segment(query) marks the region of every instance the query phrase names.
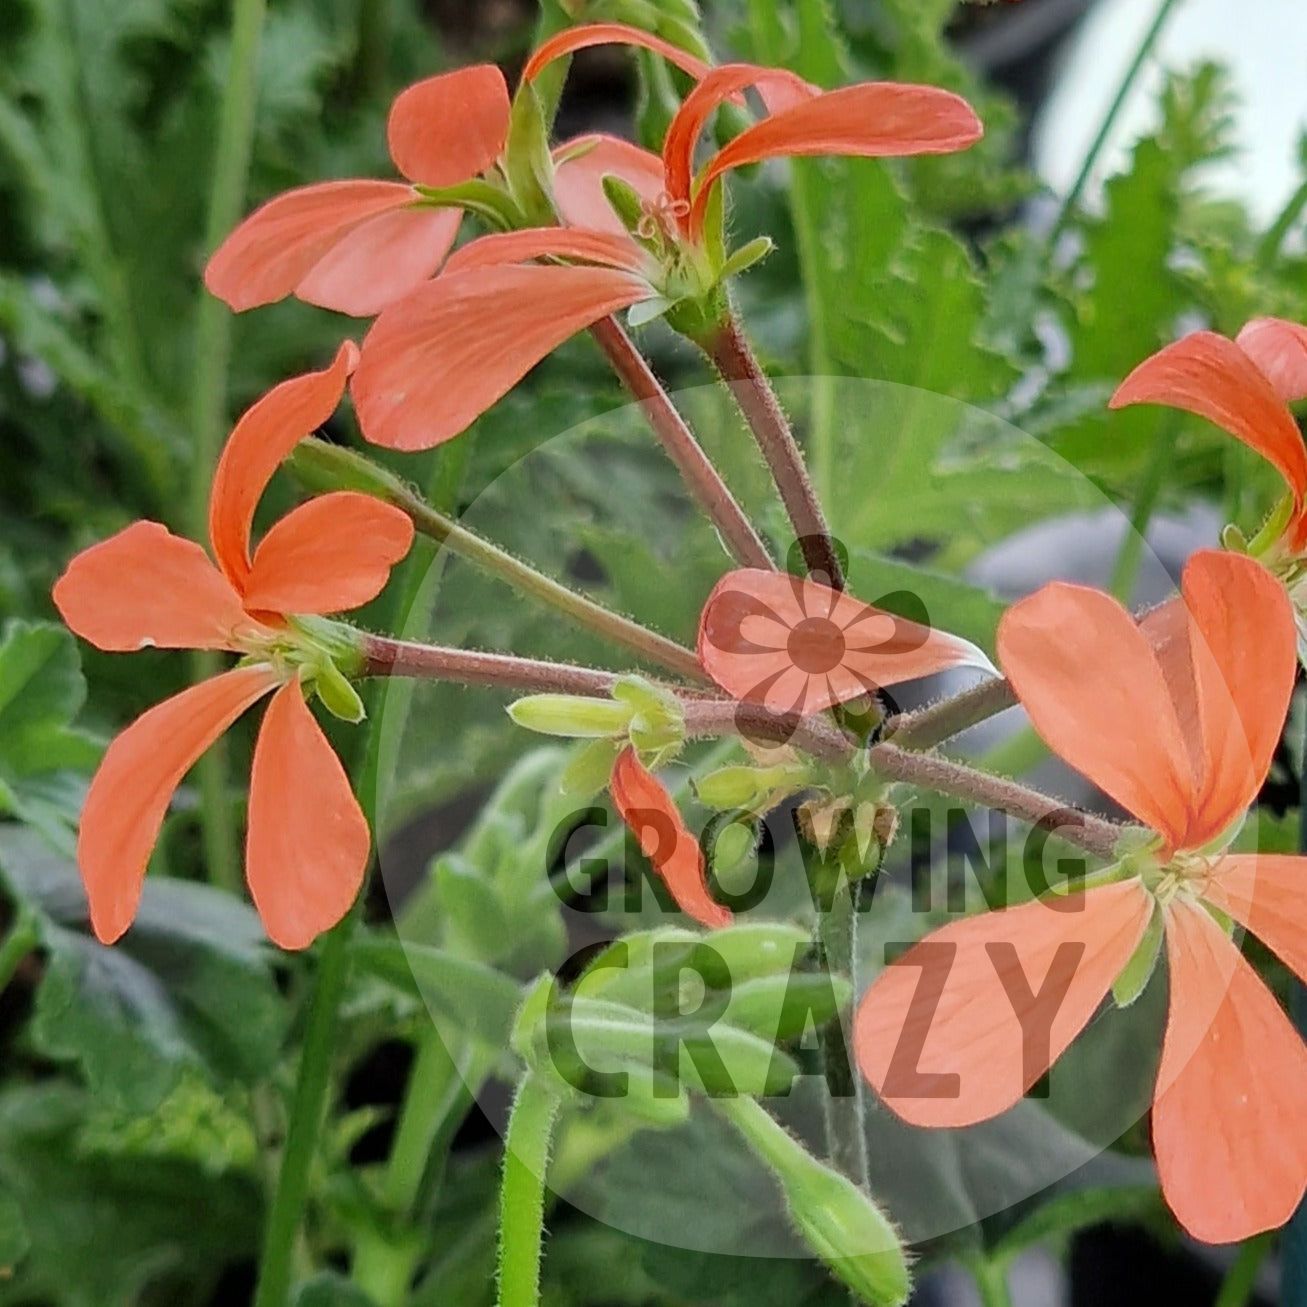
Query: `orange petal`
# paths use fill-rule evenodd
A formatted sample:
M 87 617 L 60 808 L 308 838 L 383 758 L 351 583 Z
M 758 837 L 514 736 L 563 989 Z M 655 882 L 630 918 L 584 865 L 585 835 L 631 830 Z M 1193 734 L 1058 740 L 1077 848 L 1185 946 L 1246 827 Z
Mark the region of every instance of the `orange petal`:
M 258 737 L 252 767 L 246 854 L 246 874 L 251 893 L 270 938 L 283 949 L 302 949 L 342 918 L 360 891 L 371 847 L 369 828 L 339 760 L 306 705 L 298 683 L 285 684 L 270 702 Z
M 97 938 L 107 945 L 121 936 L 134 917 L 146 868 L 174 791 L 196 760 L 243 712 L 278 683 L 278 675 L 268 666 L 249 666 L 226 672 L 169 698 L 146 712 L 111 742 L 90 785 L 80 822 L 77 855 L 89 902 L 91 922 Z
M 387 137 L 391 155 L 400 172 L 415 183 L 437 188 L 456 185 L 474 178 L 493 165 L 504 148 L 509 126 L 510 102 L 504 76 L 494 64 L 480 64 L 435 76 L 408 87 L 395 99 L 388 118 Z
M 879 975 L 860 1003 L 854 1026 L 855 1053 L 864 1076 L 896 1114 L 915 1126 L 964 1126 L 993 1117 L 1016 1104 L 1082 1030 L 1133 953 L 1151 918 L 1154 902 L 1135 879 L 1070 896 L 1034 902 L 957 921 L 929 935 Z
M 1249 930 L 1268 947 L 1307 984 L 1307 858 L 1289 855 L 1229 855 L 1220 859 L 1203 891 L 1203 897 Z
M 1171 999 L 1152 1120 L 1154 1146 L 1164 1197 L 1182 1226 L 1196 1239 L 1213 1243 L 1233 1242 L 1282 1225 L 1293 1213 L 1307 1188 L 1307 1134 L 1301 1122 L 1301 1088 L 1307 1080 L 1307 1049 L 1269 991 L 1216 923 L 1202 908 L 1179 900 L 1168 910 L 1166 925 Z
M 1192 556 L 1183 571 L 1182 592 L 1190 623 L 1189 650 L 1198 718 L 1201 723 L 1203 768 L 1198 800 L 1180 847 L 1200 848 L 1241 817 L 1263 784 L 1283 728 L 1297 671 L 1296 628 L 1292 604 L 1282 584 L 1255 560 L 1236 554 L 1208 549 Z
M 399 509 L 362 493 L 343 491 L 322 495 L 301 505 L 279 520 L 264 537 L 257 550 L 246 586 L 246 602 L 252 610 L 281 613 L 326 614 L 347 611 L 370 601 L 385 587 L 392 566 L 407 554 L 415 534 L 411 519 Z
M 726 171 L 773 157 L 827 155 L 882 157 L 949 153 L 968 148 L 983 135 L 983 127 L 970 105 L 959 96 L 936 87 L 888 83 L 865 83 L 835 90 L 785 108 L 740 133 L 707 163 L 696 192 L 688 229 L 692 237 L 700 231 L 713 184 Z
M 70 630 L 105 651 L 133 651 L 146 647 L 209 649 L 233 649 L 233 633 L 250 624 L 238 595 L 198 544 L 173 535 L 159 523 L 140 521 L 76 555 L 53 588 L 53 601 Z
M 1167 346 L 1139 365 L 1124 381 L 1111 400 L 1112 409 L 1139 403 L 1161 404 L 1194 413 L 1224 429 L 1277 467 L 1301 507 L 1307 490 L 1307 452 L 1295 422 L 1270 381 L 1237 344 L 1216 333 L 1197 332 Z
M 998 628 L 998 660 L 1041 737 L 1060 756 L 1175 847 L 1186 831 L 1196 787 L 1182 730 L 1162 672 L 1147 638 L 1130 616 L 1111 596 L 1086 587 L 1055 582 L 1009 608 Z
M 359 226 L 383 214 L 414 204 L 416 197 L 411 187 L 400 183 L 368 180 L 347 180 L 310 185 L 279 195 L 251 214 L 222 243 L 207 264 L 203 280 L 211 293 L 238 311 L 274 302 L 295 292 L 333 248 Z M 337 288 L 343 296 L 352 286 L 338 282 Z
M 722 65 L 707 73 L 685 98 L 669 125 L 663 144 L 663 162 L 666 175 L 666 190 L 673 199 L 689 200 L 695 152 L 701 135 L 713 113 L 725 102 L 749 87 L 757 87 L 771 109 L 778 110 L 821 95 L 820 89 L 786 70 L 744 63 Z
M 1275 318 L 1265 317 L 1249 321 L 1236 337 L 1236 342 L 1268 378 L 1279 397 L 1287 403 L 1294 403 L 1307 397 L 1307 326 Z
M 555 153 L 554 198 L 559 218 L 569 226 L 621 236 L 627 235 L 626 229 L 610 205 L 603 189 L 603 177 L 615 176 L 629 184 L 644 201 L 654 204 L 665 188 L 662 160 L 659 156 L 632 143 L 610 135 L 596 134 L 571 139 Z
M 626 272 L 604 268 L 528 266 L 487 268 L 440 277 L 382 313 L 366 337 L 352 390 L 364 437 L 379 445 L 409 451 L 433 447 L 461 433 L 547 354 L 579 330 L 652 294 L 648 284 Z
M 209 522 L 211 540 L 219 565 L 238 591 L 244 586 L 249 574 L 249 538 L 255 509 L 272 476 L 297 443 L 327 421 L 339 403 L 347 379 L 358 360 L 357 346 L 347 340 L 342 344 L 330 368 L 292 378 L 273 388 L 246 411 L 231 433 L 219 459 L 211 490 Z
M 629 747 L 618 756 L 611 778 L 611 794 L 618 814 L 639 840 L 641 848 L 665 883 L 680 909 L 707 928 L 727 926 L 733 919 L 732 913 L 712 899 L 708 891 L 704 858 L 698 841 L 687 828 L 675 803 L 657 780 L 640 762 L 634 750 Z
M 530 83 L 550 63 L 559 58 L 585 48 L 608 44 L 620 44 L 647 49 L 660 55 L 695 79 L 702 78 L 709 69 L 706 63 L 676 46 L 643 30 L 621 23 L 610 22 L 586 24 L 566 29 L 544 42 L 534 50 L 522 72 L 522 83 Z
M 404 208 L 372 218 L 346 234 L 314 267 L 295 289 L 299 299 L 330 310 L 361 317 L 373 316 L 433 276 L 457 238 L 463 211 L 452 208 Z
M 880 610 L 811 580 L 760 569 L 740 569 L 724 575 L 714 588 L 701 613 L 698 640 L 699 661 L 715 682 L 735 698 L 760 705 L 773 712 L 814 713 L 877 689 L 967 664 L 992 669 L 982 653 L 964 640 Z M 776 677 L 776 641 L 762 637 L 779 629 L 784 631 L 783 641 L 790 667 L 809 676 L 805 690 L 796 703 L 793 677 Z
M 548 227 L 489 234 L 468 243 L 451 256 L 446 265 L 446 276 L 472 269 L 526 263 L 536 259 L 553 257 L 573 259 L 643 274 L 648 271 L 649 259 L 628 235 L 568 228 Z

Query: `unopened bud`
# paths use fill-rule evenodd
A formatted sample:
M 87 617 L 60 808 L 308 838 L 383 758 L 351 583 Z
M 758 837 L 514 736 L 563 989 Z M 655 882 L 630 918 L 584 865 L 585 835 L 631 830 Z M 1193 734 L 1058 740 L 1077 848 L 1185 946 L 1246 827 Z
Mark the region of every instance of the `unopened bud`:
M 629 705 L 611 700 L 559 694 L 543 694 L 524 697 L 508 705 L 507 713 L 518 726 L 540 733 L 571 738 L 614 738 L 625 735 L 634 713 Z
M 902 1307 L 910 1295 L 911 1283 L 906 1252 L 896 1230 L 881 1209 L 849 1179 L 816 1159 L 756 1102 L 749 1098 L 714 1099 L 715 1107 L 730 1120 L 771 1170 L 782 1187 L 790 1216 L 805 1241 L 838 1278 L 869 1307 Z

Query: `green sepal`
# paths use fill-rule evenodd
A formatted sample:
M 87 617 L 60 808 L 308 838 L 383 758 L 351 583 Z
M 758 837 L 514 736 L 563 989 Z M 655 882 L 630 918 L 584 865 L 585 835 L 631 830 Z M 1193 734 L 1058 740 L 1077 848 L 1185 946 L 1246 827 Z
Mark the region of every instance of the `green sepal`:
M 521 85 L 513 99 L 503 160 L 503 168 L 509 191 L 526 221 L 522 225 L 538 226 L 551 224 L 555 218 L 552 197 L 554 167 L 548 141 L 548 131 L 541 102 L 531 84 Z
M 621 740 L 595 739 L 576 751 L 558 778 L 561 793 L 577 797 L 589 797 L 608 787 L 616 760 L 625 745 Z
M 606 199 L 612 209 L 629 232 L 634 234 L 644 215 L 644 203 L 638 192 L 620 176 L 613 174 L 605 174 L 600 181 Z
M 509 1043 L 514 1052 L 525 1061 L 530 1063 L 532 1049 L 545 1020 L 556 989 L 556 979 L 552 973 L 544 972 L 528 985 L 513 1020 Z
M 770 255 L 775 249 L 775 243 L 767 236 L 759 236 L 732 252 L 726 259 L 718 271 L 718 279 L 723 281 L 731 277 L 742 273 Z
M 1292 493 L 1286 493 L 1280 499 L 1271 513 L 1253 538 L 1248 542 L 1247 553 L 1253 557 L 1260 557 L 1270 549 L 1282 536 L 1292 516 L 1294 508 L 1294 501 Z
M 1249 553 L 1249 543 L 1243 531 L 1235 523 L 1226 523 L 1220 533 L 1220 540 L 1223 548 L 1228 551 L 1245 554 Z
M 1112 985 L 1113 999 L 1117 1007 L 1123 1009 L 1132 1005 L 1143 993 L 1156 968 L 1164 936 L 1164 915 L 1160 907 L 1154 905 L 1153 913 L 1140 941 L 1131 957 Z
M 654 685 L 640 676 L 632 675 L 619 678 L 611 692 L 614 700 L 629 706 L 632 711 L 628 728 L 629 740 L 647 767 L 657 768 L 679 752 L 684 742 L 684 714 L 680 703 L 670 691 Z
M 522 697 L 507 706 L 506 711 L 515 724 L 538 733 L 569 738 L 611 738 L 625 735 L 635 714 L 631 705 L 614 700 L 552 693 Z
M 364 720 L 367 714 L 362 700 L 355 688 L 330 659 L 326 659 L 314 667 L 312 675 L 313 689 L 327 711 L 340 720 L 356 725 Z
M 510 230 L 528 225 L 513 196 L 502 186 L 482 178 L 477 178 L 447 187 L 429 187 L 418 184 L 415 188 L 427 204 L 433 207 L 454 207 L 475 213 L 499 230 Z
M 627 312 L 627 323 L 633 329 L 637 329 L 666 315 L 679 301 L 663 296 L 655 296 L 638 302 L 630 307 Z

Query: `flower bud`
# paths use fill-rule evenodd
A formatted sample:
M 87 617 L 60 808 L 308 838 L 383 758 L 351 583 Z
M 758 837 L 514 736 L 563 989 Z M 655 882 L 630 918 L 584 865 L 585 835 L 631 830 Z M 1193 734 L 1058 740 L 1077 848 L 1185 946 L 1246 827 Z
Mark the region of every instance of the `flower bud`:
M 786 795 L 804 787 L 810 778 L 807 768 L 801 765 L 792 764 L 767 767 L 729 766 L 718 769 L 702 777 L 693 785 L 696 795 L 706 806 L 721 810 L 743 810 L 754 813 L 765 811 Z
M 856 1295 L 871 1307 L 902 1307 L 912 1290 L 906 1252 L 894 1227 L 878 1206 L 846 1177 L 817 1160 L 753 1099 L 714 1099 L 714 1104 L 735 1126 L 772 1171 L 783 1189 L 789 1214 L 802 1237 L 827 1266 Z
M 625 734 L 633 718 L 633 709 L 628 705 L 610 700 L 561 694 L 542 694 L 524 697 L 507 706 L 508 715 L 519 726 L 539 733 L 574 738 L 616 738 Z

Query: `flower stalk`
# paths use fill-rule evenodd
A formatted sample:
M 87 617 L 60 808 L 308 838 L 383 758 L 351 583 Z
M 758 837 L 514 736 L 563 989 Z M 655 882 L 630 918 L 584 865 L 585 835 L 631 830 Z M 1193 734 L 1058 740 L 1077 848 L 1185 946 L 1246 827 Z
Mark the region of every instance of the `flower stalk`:
M 771 471 L 803 553 L 808 572 L 834 589 L 844 588 L 843 571 L 827 523 L 792 430 L 774 390 L 733 314 L 729 314 L 698 342 L 731 391 Z
M 616 320 L 609 317 L 592 326 L 591 332 L 627 389 L 640 404 L 656 436 L 680 472 L 688 488 L 715 527 L 733 556 L 744 566 L 771 569 L 775 565 L 763 541 L 639 351 Z
M 540 1271 L 543 1254 L 543 1228 L 547 1170 L 554 1125 L 561 1102 L 552 1087 L 539 1076 L 528 1071 L 519 1084 L 504 1142 L 504 1169 L 501 1187 L 498 1307 L 536 1307 L 540 1300 Z
M 528 598 L 560 612 L 583 627 L 690 682 L 707 683 L 707 679 L 693 651 L 549 577 L 440 511 L 401 479 L 358 452 L 317 439 L 301 442 L 288 461 L 291 470 L 309 487 L 317 490 L 346 488 L 372 494 L 408 514 L 416 530 Z

